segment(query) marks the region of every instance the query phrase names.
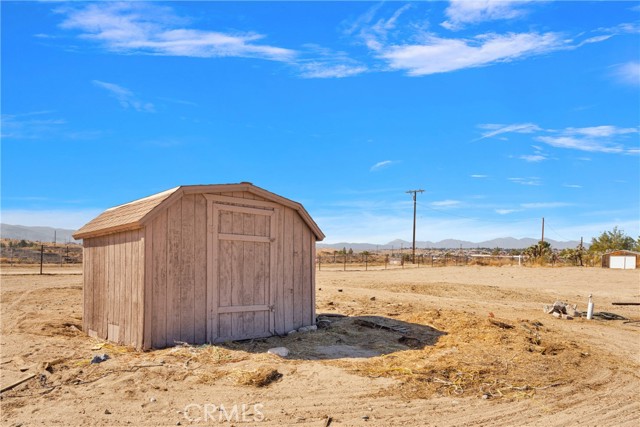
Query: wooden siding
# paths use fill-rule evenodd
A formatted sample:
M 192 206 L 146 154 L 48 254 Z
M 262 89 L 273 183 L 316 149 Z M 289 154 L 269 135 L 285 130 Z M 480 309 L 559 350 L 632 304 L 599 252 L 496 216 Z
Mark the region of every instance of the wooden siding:
M 144 290 L 144 242 L 142 229 L 88 239 L 84 240 L 84 281 L 83 302 L 84 306 L 83 325 L 86 332 L 90 335 L 127 345 L 138 347 L 142 347 L 142 324 L 143 318 L 141 302 Z
M 208 202 L 203 194 L 185 194 L 155 216 L 145 227 L 146 248 L 144 258 L 147 282 L 144 295 L 144 348 L 162 348 L 180 341 L 200 344 L 220 338 L 248 338 L 259 330 L 283 334 L 293 329 L 315 323 L 314 261 L 316 236 L 296 210 L 273 203 L 247 191 L 215 194 L 223 204 L 239 207 L 232 212 L 224 211 L 215 219 L 208 214 Z M 273 219 L 268 223 L 268 216 L 259 219 L 251 218 L 251 208 L 265 209 L 269 207 L 273 209 Z M 213 233 L 221 233 L 222 237 L 214 248 L 207 245 Z M 217 289 L 212 289 L 212 282 L 207 279 L 212 275 L 218 278 L 223 275 L 225 279 L 215 281 Z M 246 258 L 255 260 L 251 265 L 236 268 Z M 272 316 L 263 308 L 272 304 Z M 250 311 L 242 312 L 236 306 L 244 307 Z M 272 236 L 274 240 L 270 243 L 264 241 Z M 224 308 L 217 314 L 218 306 Z

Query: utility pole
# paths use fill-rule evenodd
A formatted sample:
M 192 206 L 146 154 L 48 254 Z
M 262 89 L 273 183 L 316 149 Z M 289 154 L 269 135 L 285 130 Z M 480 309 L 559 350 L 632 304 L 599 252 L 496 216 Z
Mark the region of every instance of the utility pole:
M 413 202 L 413 229 L 412 252 L 412 263 L 415 264 L 415 253 L 416 231 L 416 199 L 417 193 L 422 193 L 425 191 L 421 189 L 417 190 L 410 190 L 405 193 L 412 194 Z
M 544 217 L 542 217 L 542 229 L 541 242 L 544 243 Z

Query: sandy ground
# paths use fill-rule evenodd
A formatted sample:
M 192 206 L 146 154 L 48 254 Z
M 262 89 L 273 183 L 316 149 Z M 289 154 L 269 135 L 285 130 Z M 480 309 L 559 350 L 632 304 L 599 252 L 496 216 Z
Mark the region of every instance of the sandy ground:
M 142 353 L 89 338 L 80 331 L 81 319 L 82 277 L 77 269 L 49 270 L 50 275 L 31 274 L 37 270 L 2 268 L 1 280 L 0 382 L 3 388 L 19 379 L 36 376 L 1 394 L 1 425 L 156 425 L 461 426 L 570 425 L 633 426 L 640 425 L 640 328 L 637 323 L 586 319 L 562 320 L 543 313 L 542 306 L 561 299 L 585 311 L 588 294 L 592 294 L 598 311 L 612 312 L 636 320 L 640 319 L 640 306 L 612 306 L 615 301 L 640 302 L 640 272 L 591 268 L 451 267 L 372 271 L 320 271 L 317 275 L 317 313 L 342 314 L 349 317 L 321 317 L 324 328 L 318 331 L 219 346 L 181 347 Z M 287 346 L 292 353 L 285 359 L 266 353 L 267 348 Z M 111 359 L 99 364 L 88 364 L 93 356 L 106 352 Z

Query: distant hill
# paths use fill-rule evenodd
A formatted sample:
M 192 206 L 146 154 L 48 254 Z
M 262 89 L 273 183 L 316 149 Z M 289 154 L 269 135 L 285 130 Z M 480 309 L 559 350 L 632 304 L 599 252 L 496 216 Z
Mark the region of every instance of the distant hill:
M 524 249 L 539 242 L 539 239 L 529 238 L 516 239 L 511 237 L 505 237 L 479 242 L 474 242 L 452 239 L 441 240 L 437 242 L 425 241 L 416 241 L 416 248 L 457 249 L 490 248 L 513 249 Z M 356 251 L 372 251 L 378 249 L 389 249 L 410 248 L 413 243 L 403 240 L 397 239 L 385 244 L 357 243 L 342 242 L 333 244 L 329 244 L 317 243 L 317 249 L 337 249 L 350 248 Z M 553 248 L 558 249 L 574 248 L 579 245 L 579 241 L 570 241 L 562 242 L 549 239 L 544 239 L 550 243 Z M 588 243 L 584 245 L 588 248 Z
M 63 229 L 41 226 L 31 226 L 13 225 L 0 223 L 0 237 L 4 238 L 45 242 L 53 242 L 55 236 L 57 243 L 74 242 L 79 242 L 73 239 L 72 234 L 77 230 Z

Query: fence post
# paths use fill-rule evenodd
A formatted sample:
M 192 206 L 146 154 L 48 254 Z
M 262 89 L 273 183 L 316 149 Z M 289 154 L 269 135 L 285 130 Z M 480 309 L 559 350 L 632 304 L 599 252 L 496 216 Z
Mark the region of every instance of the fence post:
M 41 245 L 40 258 L 40 275 L 44 274 L 43 273 L 43 261 L 44 245 Z
M 347 256 L 345 253 L 344 257 L 343 266 L 343 271 L 346 271 Z

